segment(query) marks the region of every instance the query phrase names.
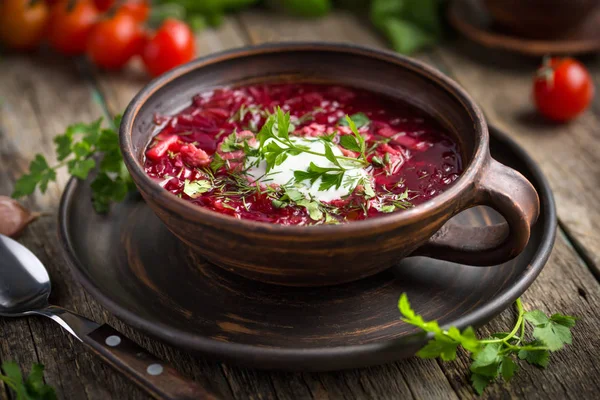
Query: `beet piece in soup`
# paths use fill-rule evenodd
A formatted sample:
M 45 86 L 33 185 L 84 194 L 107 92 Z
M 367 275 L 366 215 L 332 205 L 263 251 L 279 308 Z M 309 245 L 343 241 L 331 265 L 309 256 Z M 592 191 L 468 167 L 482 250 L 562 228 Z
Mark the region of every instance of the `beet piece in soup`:
M 172 117 L 156 116 L 154 121 L 163 127 L 146 150 L 145 171 L 168 191 L 199 206 L 237 218 L 288 225 L 335 224 L 375 217 L 408 209 L 443 193 L 462 173 L 462 161 L 458 145 L 451 135 L 429 116 L 407 104 L 370 91 L 341 86 L 302 83 L 298 84 L 264 84 L 235 88 L 222 88 L 195 96 L 190 106 Z

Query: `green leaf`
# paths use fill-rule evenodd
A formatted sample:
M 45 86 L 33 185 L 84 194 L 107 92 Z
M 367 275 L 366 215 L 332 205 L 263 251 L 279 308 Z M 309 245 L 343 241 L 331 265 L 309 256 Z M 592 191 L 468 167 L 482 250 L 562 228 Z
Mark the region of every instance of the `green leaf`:
M 524 314 L 525 319 L 534 325 L 533 336 L 545 344 L 551 352 L 561 349 L 566 344 L 572 344 L 572 337 L 570 329 L 575 323 L 575 318 L 558 314 L 553 315 L 553 318 L 549 318 L 542 312 L 538 310 L 534 310 Z
M 359 144 L 354 136 L 346 135 L 340 137 L 340 141 L 339 144 L 346 149 L 351 150 L 349 151 L 361 152 L 360 144 Z
M 73 137 L 76 135 L 81 135 L 83 140 L 91 146 L 95 145 L 100 135 L 100 131 L 103 119 L 102 117 L 91 123 L 79 123 L 68 126 L 66 130 L 65 134 Z
M 211 160 L 210 169 L 214 172 L 216 172 L 220 169 L 225 165 L 225 160 L 217 153 L 215 153 L 212 162 Z
M 122 174 L 114 178 L 114 179 L 104 172 L 100 172 L 91 184 L 92 194 L 92 201 L 95 211 L 102 214 L 107 213 L 111 202 L 121 202 L 131 190 L 133 185 L 130 176 Z
M 41 400 L 52 400 L 56 399 L 56 394 L 53 388 L 45 384 L 43 380 L 43 376 L 44 366 L 41 364 L 33 364 L 32 368 L 25 382 L 25 387 L 30 399 L 32 400 L 36 399 Z
M 525 319 L 530 322 L 534 325 L 538 325 L 545 324 L 549 321 L 549 319 L 546 315 L 546 314 L 539 310 L 535 310 L 524 313 L 524 317 Z
M 533 336 L 544 343 L 550 351 L 555 351 L 561 349 L 566 344 L 571 344 L 572 340 L 569 328 L 564 326 L 552 323 L 536 326 L 533 331 Z
M 441 2 L 438 0 L 408 0 L 408 6 L 406 18 L 412 21 L 423 29 L 433 34 L 438 35 L 441 33 L 442 23 L 442 19 L 440 9 Z
M 71 153 L 71 147 L 73 140 L 73 136 L 66 133 L 65 134 L 56 136 L 54 139 L 54 143 L 56 144 L 56 152 L 58 161 L 62 161 L 68 157 Z
M 338 124 L 338 125 L 343 126 L 350 126 L 349 121 L 351 121 L 355 124 L 355 128 L 360 128 L 369 124 L 371 121 L 364 113 L 360 112 L 350 116 L 346 116 L 339 119 Z
M 20 198 L 32 194 L 35 190 L 37 186 L 40 181 L 40 177 L 30 174 L 25 174 L 18 179 L 15 183 L 12 195 L 13 198 Z
M 2 370 L 8 379 L 17 384 L 23 384 L 23 379 L 21 371 L 18 365 L 14 362 L 6 362 L 1 365 Z
M 233 132 L 224 139 L 221 143 L 221 148 L 223 152 L 232 152 L 243 148 L 242 144 L 237 142 L 238 138 L 235 132 Z
M 450 361 L 455 359 L 458 346 L 458 343 L 443 337 L 444 336 L 439 336 L 441 337 L 436 337 L 428 342 L 425 346 L 416 353 L 417 356 L 423 358 L 435 358 L 440 357 L 444 361 Z
M 469 326 L 462 333 L 455 327 L 450 327 L 447 332 L 447 335 L 459 343 L 467 350 L 473 353 L 477 353 L 480 349 L 480 341 L 476 336 L 473 328 Z
M 384 205 L 380 207 L 380 211 L 384 213 L 391 213 L 395 211 L 396 209 L 397 208 L 393 205 Z
M 207 180 L 190 181 L 186 179 L 184 183 L 184 187 L 183 192 L 187 195 L 192 198 L 197 198 L 202 194 L 210 191 L 212 188 L 211 182 Z
M 472 386 L 478 395 L 482 395 L 485 390 L 486 387 L 491 383 L 493 379 L 487 376 L 482 375 L 474 373 L 472 373 L 470 378 Z
M 577 318 L 571 316 L 554 313 L 550 318 L 550 320 L 559 325 L 560 325 L 564 326 L 568 328 L 572 328 L 576 323 Z
M 8 362 L 1 365 L 5 375 L 0 375 L 0 382 L 3 382 L 16 393 L 16 400 L 56 400 L 56 395 L 54 389 L 43 382 L 43 373 L 44 367 L 40 364 L 34 364 L 29 375 L 25 381 L 23 381 L 23 376 L 17 364 L 12 362 Z
M 321 180 L 319 187 L 319 191 L 325 191 L 335 186 L 337 190 L 343 183 L 344 172 L 337 172 L 335 173 L 324 173 L 320 176 Z
M 112 121 L 112 129 L 116 132 L 118 132 L 121 126 L 122 122 L 122 114 L 116 114 Z
M 284 113 L 278 106 L 276 111 L 277 119 L 277 126 L 278 130 L 277 135 L 280 139 L 289 140 L 290 118 L 290 113 L 288 112 Z
M 96 165 L 95 159 L 89 158 L 87 159 L 79 160 L 75 159 L 70 161 L 67 163 L 68 171 L 70 174 L 82 180 L 87 179 L 89 173 Z
M 373 156 L 371 159 L 371 163 L 376 166 L 380 167 L 384 167 L 385 166 L 384 161 L 380 158 L 382 157 L 377 156 Z
M 339 161 L 334 154 L 330 144 L 326 143 L 324 143 L 325 158 L 340 168 L 342 168 Z
M 365 197 L 368 199 L 373 198 L 377 195 L 376 194 L 370 182 L 364 182 L 363 185 Z
M 315 174 L 311 172 L 307 171 L 303 171 L 297 170 L 298 171 L 294 171 L 294 179 L 298 182 L 302 182 L 306 180 L 310 180 L 311 184 L 319 178 L 319 174 Z
M 262 150 L 264 146 L 267 139 L 274 137 L 273 132 L 273 128 L 275 124 L 275 115 L 270 115 L 265 122 L 257 135 L 260 144 L 258 148 Z
M 288 155 L 286 152 L 282 152 L 276 155 L 276 156 L 270 169 L 272 168 L 272 166 L 277 166 L 282 164 L 287 159 Z
M 280 200 L 274 199 L 272 201 L 272 205 L 277 208 L 283 208 L 287 206 L 289 204 L 285 202 Z
M 481 348 L 481 344 L 475 333 L 474 327 L 469 326 L 462 332 L 462 336 L 461 345 L 467 350 L 474 353 L 478 352 Z
M 116 131 L 109 129 L 103 129 L 100 134 L 100 135 L 96 144 L 97 150 L 107 153 L 110 152 L 120 152 L 119 145 L 119 139 L 118 134 Z
M 406 20 L 395 18 L 387 18 L 382 24 L 380 29 L 384 35 L 390 42 L 393 49 L 402 54 L 412 54 L 424 48 L 430 47 L 436 44 L 439 39 L 433 34 L 428 32 L 416 24 Z
M 72 149 L 74 154 L 76 158 L 86 158 L 93 154 L 91 150 L 92 150 L 91 145 L 85 141 L 81 141 L 74 144 L 73 143 Z
M 406 293 L 402 293 L 399 299 L 398 304 L 398 308 L 400 312 L 407 320 L 411 320 L 415 319 L 417 315 L 411 306 Z
M 358 130 L 354 121 L 353 119 L 346 115 L 345 119 L 349 127 L 354 135 L 359 146 L 363 161 L 367 162 L 366 161 L 366 157 L 365 153 L 366 147 L 365 141 L 364 139 Z
M 340 222 L 330 214 L 329 213 L 325 213 L 325 224 L 339 224 Z
M 306 198 L 305 197 L 303 193 L 302 193 L 298 190 L 294 188 L 288 187 L 284 187 L 285 194 L 289 200 L 290 199 L 293 202 L 297 202 L 302 200 Z
M 540 347 L 545 346 L 543 342 L 539 340 L 535 340 L 535 341 L 525 344 L 525 348 L 520 350 L 518 354 L 519 359 L 525 360 L 529 363 L 543 368 L 547 367 L 549 362 L 550 352 L 547 350 L 527 350 L 526 347 Z
M 506 356 L 502 358 L 501 365 L 501 374 L 503 378 L 505 381 L 509 381 L 514 375 L 518 369 L 518 366 L 511 357 Z
M 320 210 L 319 203 L 314 201 L 311 202 L 311 201 L 307 199 L 299 200 L 296 204 L 300 206 L 305 207 L 309 213 L 310 218 L 316 221 L 322 220 L 323 216 L 323 212 Z
M 125 168 L 122 156 L 119 150 L 105 153 L 104 154 L 100 164 L 100 170 L 104 172 L 113 172 L 118 173 L 124 168 Z
M 372 22 L 383 34 L 388 39 L 395 50 L 405 54 L 409 54 L 428 46 L 435 44 L 441 36 L 442 30 L 440 0 L 371 0 L 370 17 Z
M 469 369 L 474 373 L 486 376 L 493 377 L 498 376 L 498 368 L 502 358 L 500 354 L 499 354 L 502 348 L 502 344 L 498 343 L 491 343 L 487 344 L 484 344 L 483 348 L 477 353 L 473 355 L 473 361 Z
M 56 180 L 56 174 L 55 170 L 49 167 L 45 158 L 41 154 L 37 154 L 30 164 L 29 168 L 30 172 L 22 176 L 15 182 L 15 186 L 12 197 L 17 198 L 25 196 L 33 193 L 38 186 L 41 192 L 45 193 L 49 182 Z

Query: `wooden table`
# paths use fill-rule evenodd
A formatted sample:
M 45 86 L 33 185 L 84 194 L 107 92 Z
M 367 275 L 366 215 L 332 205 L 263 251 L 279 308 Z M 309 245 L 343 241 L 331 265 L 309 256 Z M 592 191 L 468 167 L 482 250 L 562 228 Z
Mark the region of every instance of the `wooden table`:
M 600 389 L 600 286 L 597 280 L 600 276 L 600 95 L 585 115 L 569 125 L 558 126 L 544 122 L 534 112 L 530 98 L 530 80 L 538 61 L 486 50 L 457 38 L 420 57 L 458 80 L 483 108 L 490 122 L 505 130 L 523 146 L 541 166 L 551 183 L 558 205 L 559 229 L 553 254 L 541 275 L 523 297 L 526 308 L 571 314 L 581 318 L 574 330 L 574 344 L 554 355 L 550 367 L 544 371 L 528 365 L 508 384 L 492 386 L 482 398 L 596 398 Z M 60 195 L 67 179 L 64 173 L 45 195 L 36 194 L 24 203 L 31 208 L 49 213 L 28 228 L 20 240 L 45 262 L 53 279 L 55 302 L 100 322 L 108 322 L 154 353 L 171 362 L 183 373 L 230 398 L 292 399 L 301 398 L 337 399 L 366 398 L 428 399 L 476 397 L 468 384 L 468 359 L 464 354 L 452 363 L 413 359 L 373 368 L 329 373 L 288 373 L 251 370 L 194 357 L 133 330 L 106 312 L 71 276 L 61 256 L 56 237 L 56 213 Z M 100 73 L 83 60 L 67 60 L 48 53 L 33 56 L 3 54 L 0 64 L 0 194 L 10 195 L 16 178 L 24 172 L 35 153 L 40 152 L 53 159 L 52 138 L 70 124 L 120 113 L 147 79 L 135 66 L 121 74 Z M 147 396 L 88 352 L 82 345 L 51 322 L 40 318 L 15 320 L 0 319 L 0 361 L 14 360 L 26 368 L 36 361 L 46 365 L 46 381 L 55 387 L 61 399 L 143 399 Z M 364 23 L 347 14 L 339 12 L 318 21 L 294 20 L 255 11 L 228 18 L 219 30 L 207 30 L 198 35 L 197 44 L 200 55 L 252 43 L 286 40 L 320 40 L 349 42 L 378 47 L 386 46 Z M 508 310 L 479 333 L 485 335 L 490 329 L 501 330 L 512 325 L 512 312 Z M 589 57 L 585 62 L 592 71 L 596 84 L 600 78 L 600 62 Z M 11 398 L 4 388 L 0 388 L 0 399 Z

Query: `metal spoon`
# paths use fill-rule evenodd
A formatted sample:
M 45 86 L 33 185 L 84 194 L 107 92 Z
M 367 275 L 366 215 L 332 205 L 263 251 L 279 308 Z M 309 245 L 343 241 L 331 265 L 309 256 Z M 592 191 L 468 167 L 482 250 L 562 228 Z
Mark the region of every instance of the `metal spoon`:
M 44 266 L 32 252 L 17 242 L 0 234 L 0 317 L 19 317 L 33 315 L 41 315 L 52 319 L 87 346 L 110 365 L 133 380 L 136 384 L 155 398 L 176 399 L 216 399 L 216 397 L 198 384 L 183 377 L 175 370 L 149 353 L 108 325 L 102 325 L 60 307 L 49 305 L 48 300 L 51 290 L 50 278 Z

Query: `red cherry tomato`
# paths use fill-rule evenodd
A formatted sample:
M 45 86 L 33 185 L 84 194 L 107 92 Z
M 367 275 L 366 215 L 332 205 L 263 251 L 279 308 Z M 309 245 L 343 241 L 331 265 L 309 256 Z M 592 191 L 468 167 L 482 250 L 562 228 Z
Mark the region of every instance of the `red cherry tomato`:
M 140 22 L 144 22 L 148 19 L 150 12 L 150 4 L 148 0 L 129 0 L 119 8 L 120 11 L 131 15 Z
M 102 20 L 95 25 L 88 39 L 87 48 L 87 53 L 89 57 L 97 66 L 107 69 L 117 69 L 121 68 L 135 55 L 139 53 L 144 43 L 144 35 L 141 27 L 138 22 L 133 16 L 118 11 L 114 17 Z
M 589 73 L 581 63 L 571 58 L 553 58 L 546 61 L 538 70 L 534 80 L 533 93 L 537 108 L 541 114 L 552 120 L 559 122 L 564 122 L 572 119 L 587 109 L 594 96 L 594 85 Z
M 58 51 L 66 55 L 74 55 L 84 53 L 86 49 L 87 40 L 92 29 L 98 18 L 98 11 L 92 2 L 88 0 L 78 0 L 72 9 L 69 9 L 69 1 L 61 1 L 53 6 L 51 10 L 50 24 L 48 32 L 48 40 L 51 46 Z
M 115 0 L 93 0 L 94 4 L 99 11 L 104 12 L 110 9 L 110 7 L 114 5 Z
M 147 70 L 151 76 L 157 76 L 177 66 L 187 62 L 193 58 L 195 51 L 194 37 L 192 32 L 186 24 L 176 19 L 167 19 L 155 34 L 154 36 L 147 40 L 142 53 L 142 57 Z
M 45 2 L 39 2 L 31 4 L 30 0 L 0 0 L 0 42 L 4 45 L 9 48 L 20 50 L 28 50 L 36 48 L 40 43 L 49 18 L 49 9 Z

